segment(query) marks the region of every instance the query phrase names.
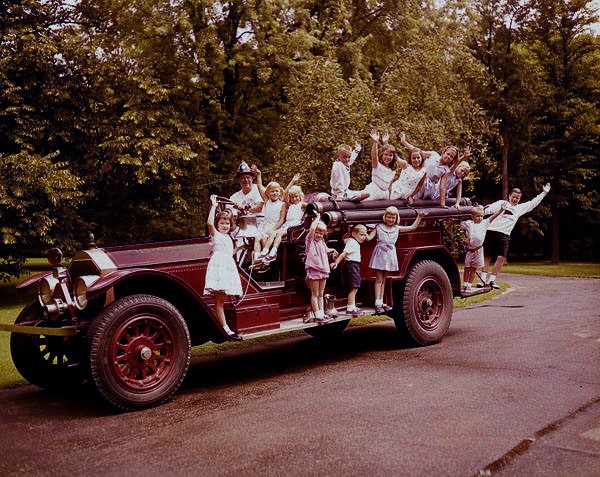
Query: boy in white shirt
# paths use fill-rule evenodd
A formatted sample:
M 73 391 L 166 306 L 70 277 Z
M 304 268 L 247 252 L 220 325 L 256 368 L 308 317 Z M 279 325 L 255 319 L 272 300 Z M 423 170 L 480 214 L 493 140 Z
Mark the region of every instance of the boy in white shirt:
M 483 244 L 487 229 L 496 218 L 504 212 L 506 205 L 502 204 L 499 210 L 493 215 L 487 219 L 483 219 L 484 214 L 484 210 L 482 206 L 473 207 L 471 212 L 472 220 L 464 221 L 460 223 L 461 228 L 465 230 L 466 238 L 467 252 L 465 258 L 465 263 L 463 285 L 462 290 L 467 292 L 471 290 L 473 280 L 477 269 L 483 266 L 484 261 Z
M 505 211 L 500 218 L 493 223 L 489 228 L 484 243 L 484 266 L 482 274 L 482 279 L 493 288 L 498 288 L 495 281 L 500 271 L 506 260 L 511 232 L 514 228 L 518 219 L 538 206 L 545 196 L 549 193 L 551 187 L 548 182 L 543 188 L 542 192 L 532 200 L 524 203 L 519 203 L 522 196 L 521 190 L 517 188 L 513 189 L 509 195 L 508 201 L 502 200 L 497 201 L 485 207 L 485 214 L 494 213 L 500 208 L 502 204 L 506 204 Z M 495 261 L 492 272 L 488 277 L 489 265 L 493 258 Z
M 337 200 L 343 200 L 360 201 L 370 196 L 368 192 L 349 190 L 350 182 L 350 168 L 361 150 L 361 145 L 357 142 L 353 151 L 349 145 L 343 144 L 339 146 L 338 145 L 336 159 L 332 166 L 330 182 L 332 199 Z
M 347 314 L 358 316 L 362 314 L 362 310 L 356 307 L 356 295 L 361 285 L 361 253 L 360 244 L 364 242 L 367 238 L 367 229 L 363 224 L 357 224 L 351 230 L 351 235 L 346 241 L 345 247 L 343 251 L 330 266 L 332 270 L 336 268 L 341 261 L 345 259 L 344 267 L 343 271 L 346 284 L 349 290 L 346 310 Z

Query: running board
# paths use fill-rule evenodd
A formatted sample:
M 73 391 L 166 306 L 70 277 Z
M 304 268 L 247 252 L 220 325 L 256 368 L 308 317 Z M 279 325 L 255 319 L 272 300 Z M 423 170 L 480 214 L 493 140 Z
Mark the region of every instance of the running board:
M 311 322 L 305 323 L 303 317 L 282 321 L 279 328 L 275 329 L 265 330 L 252 333 L 246 333 L 240 334 L 244 340 L 256 338 L 305 329 L 321 326 L 326 326 L 338 322 L 366 316 L 372 316 L 376 315 L 374 308 L 361 308 L 363 313 L 360 315 L 345 314 L 345 310 L 338 309 L 338 315 L 328 321 L 323 323 L 315 322 Z
M 489 286 L 484 286 L 480 288 L 472 288 L 471 290 L 467 291 L 461 291 L 461 295 L 460 293 L 461 298 L 466 298 L 490 292 L 493 289 Z

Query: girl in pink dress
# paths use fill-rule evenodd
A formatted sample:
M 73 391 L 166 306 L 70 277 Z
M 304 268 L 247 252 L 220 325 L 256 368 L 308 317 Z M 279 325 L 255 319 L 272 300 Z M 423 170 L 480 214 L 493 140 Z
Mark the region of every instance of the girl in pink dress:
M 320 216 L 318 213 L 312 223 L 305 241 L 306 245 L 306 258 L 305 262 L 306 280 L 311 292 L 311 307 L 317 322 L 325 322 L 332 319 L 324 315 L 324 294 L 325 284 L 330 272 L 330 268 L 328 254 L 335 251 L 327 247 L 324 238 L 327 228 L 325 224 L 320 220 Z

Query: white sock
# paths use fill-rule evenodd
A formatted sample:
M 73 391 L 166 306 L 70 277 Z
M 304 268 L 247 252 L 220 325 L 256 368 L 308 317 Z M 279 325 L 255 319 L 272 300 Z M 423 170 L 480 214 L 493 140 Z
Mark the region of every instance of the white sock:
M 375 302 L 375 306 L 383 306 L 383 300 L 376 299 Z
M 485 283 L 487 282 L 488 273 L 484 271 L 482 272 L 481 273 L 481 278 L 484 284 Z
M 490 274 L 489 277 L 489 282 L 495 282 L 496 276 L 492 274 Z
M 316 315 L 315 313 L 316 318 L 324 318 L 324 311 L 322 310 L 317 310 Z
M 354 311 L 356 308 L 356 306 L 354 305 L 348 305 L 346 310 L 349 311 Z
M 225 324 L 224 326 L 224 330 L 225 330 L 227 334 L 233 334 L 233 332 L 228 325 L 229 324 Z

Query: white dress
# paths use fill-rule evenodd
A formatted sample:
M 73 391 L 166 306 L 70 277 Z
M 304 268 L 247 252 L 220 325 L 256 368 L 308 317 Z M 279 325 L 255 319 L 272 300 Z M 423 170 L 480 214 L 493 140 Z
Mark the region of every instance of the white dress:
M 418 184 L 426 173 L 424 166 L 419 170 L 418 170 L 411 166 L 409 166 L 400 172 L 400 177 L 392 185 L 391 199 L 406 199 L 409 195 L 413 193 Z
M 395 170 L 392 169 L 380 163 L 378 163 L 376 168 L 372 168 L 372 182 L 365 187 L 364 191 L 370 194 L 366 200 L 389 199 L 389 187 L 395 176 Z
M 286 215 L 286 219 L 284 223 L 281 227 L 281 230 L 286 230 L 290 227 L 300 225 L 302 217 L 304 212 L 302 208 L 303 202 L 298 203 L 289 205 Z
M 238 269 L 233 257 L 233 242 L 230 236 L 219 232 L 216 229 L 212 238 L 213 245 L 212 254 L 207 267 L 204 294 L 211 294 L 218 291 L 233 296 L 241 296 L 243 293 Z
M 272 230 L 280 219 L 281 210 L 284 204 L 285 203 L 281 200 L 274 202 L 269 199 L 265 203 L 263 207 L 264 218 L 262 222 L 259 226 L 259 231 L 264 235 L 267 231 Z

